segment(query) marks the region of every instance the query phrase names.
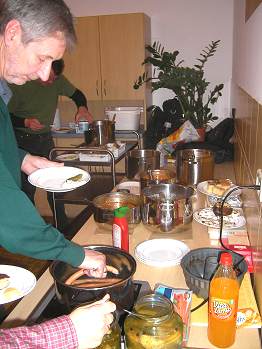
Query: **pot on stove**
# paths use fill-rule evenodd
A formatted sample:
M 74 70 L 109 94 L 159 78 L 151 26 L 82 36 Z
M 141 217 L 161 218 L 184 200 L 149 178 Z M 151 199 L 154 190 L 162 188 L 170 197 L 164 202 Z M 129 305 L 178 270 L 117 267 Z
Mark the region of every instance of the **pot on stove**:
M 127 309 L 131 309 L 134 303 L 134 291 L 133 276 L 136 270 L 136 261 L 130 254 L 116 247 L 104 245 L 87 246 L 86 248 L 91 249 L 102 253 L 106 255 L 106 264 L 115 267 L 119 272 L 118 278 L 119 276 L 120 281 L 114 284 L 103 287 L 84 287 L 86 288 L 70 285 L 66 285 L 65 282 L 68 278 L 79 269 L 75 268 L 64 262 L 58 261 L 53 262 L 50 267 L 50 272 L 55 281 L 56 295 L 59 302 L 65 306 L 68 312 L 80 305 L 91 303 L 102 298 L 107 294 L 109 294 L 112 301 L 117 303 L 121 307 Z
M 194 193 L 194 189 L 190 187 L 186 187 L 178 184 L 159 184 L 155 185 L 149 186 L 142 190 L 142 197 L 143 201 L 141 210 L 142 220 L 149 230 L 156 232 L 172 232 L 177 226 L 186 224 L 192 221 L 193 214 L 191 197 Z

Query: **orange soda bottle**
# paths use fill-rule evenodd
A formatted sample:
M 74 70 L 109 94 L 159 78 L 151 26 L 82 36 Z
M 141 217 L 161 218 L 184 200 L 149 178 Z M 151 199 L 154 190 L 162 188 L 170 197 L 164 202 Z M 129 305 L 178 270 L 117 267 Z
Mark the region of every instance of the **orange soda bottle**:
M 239 284 L 233 267 L 232 256 L 229 252 L 223 252 L 220 258 L 219 267 L 210 283 L 208 313 L 208 340 L 214 345 L 220 348 L 226 348 L 232 345 L 235 340 L 237 312 L 238 306 Z

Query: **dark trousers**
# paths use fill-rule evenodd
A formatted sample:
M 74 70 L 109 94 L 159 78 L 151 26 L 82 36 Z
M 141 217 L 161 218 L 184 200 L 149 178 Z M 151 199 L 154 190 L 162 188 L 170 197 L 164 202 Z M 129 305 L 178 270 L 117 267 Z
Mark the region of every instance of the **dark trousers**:
M 15 133 L 18 145 L 21 148 L 33 155 L 42 156 L 48 158 L 50 150 L 54 147 L 53 139 L 51 133 L 35 134 L 31 134 L 16 130 Z M 36 187 L 30 184 L 25 173 L 22 172 L 21 175 L 22 185 L 22 189 L 27 195 L 34 205 L 35 203 L 34 198 L 36 190 Z M 60 203 L 56 205 L 57 221 L 59 229 L 63 229 L 67 224 L 67 218 L 65 213 L 64 204 Z M 54 209 L 52 193 L 47 192 L 47 199 L 50 207 L 54 215 Z

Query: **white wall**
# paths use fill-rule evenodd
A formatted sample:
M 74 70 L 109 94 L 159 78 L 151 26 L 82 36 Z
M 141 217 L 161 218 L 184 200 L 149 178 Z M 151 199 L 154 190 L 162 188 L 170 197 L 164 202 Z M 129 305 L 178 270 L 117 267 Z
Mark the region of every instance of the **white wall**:
M 241 87 L 251 96 L 260 103 L 262 103 L 262 41 L 261 37 L 262 31 L 262 3 L 258 7 L 248 20 L 249 21 L 245 22 L 245 0 L 235 0 L 234 27 L 234 36 L 233 79 L 234 83 Z
M 152 41 L 158 40 L 168 50 L 180 50 L 180 59 L 185 59 L 186 66 L 195 64 L 201 50 L 213 40 L 221 39 L 221 43 L 215 56 L 211 58 L 206 67 L 206 79 L 214 84 L 224 83 L 225 87 L 223 92 L 223 96 L 216 106 L 215 111 L 222 117 L 230 115 L 230 91 L 232 71 L 232 49 L 233 27 L 233 0 L 123 0 L 65 0 L 75 16 L 83 16 L 135 12 L 143 12 L 151 17 Z M 167 93 L 163 90 L 155 92 L 153 96 L 153 103 L 161 105 L 163 100 L 167 99 Z

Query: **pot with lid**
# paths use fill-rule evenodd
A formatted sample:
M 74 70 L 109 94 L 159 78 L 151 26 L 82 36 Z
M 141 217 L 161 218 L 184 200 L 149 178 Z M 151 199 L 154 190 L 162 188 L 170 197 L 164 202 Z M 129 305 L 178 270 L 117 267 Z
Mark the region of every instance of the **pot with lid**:
M 142 220 L 149 230 L 156 232 L 173 232 L 177 226 L 186 224 L 192 221 L 193 213 L 191 196 L 194 194 L 194 189 L 190 187 L 186 187 L 178 184 L 157 184 L 159 185 L 154 185 L 144 188 L 142 192 L 142 197 L 143 201 L 141 210 Z
M 150 169 L 151 170 L 159 169 L 160 167 L 160 152 L 150 149 L 137 149 L 129 151 L 126 155 L 125 161 L 126 167 L 126 176 L 129 178 L 133 178 L 137 176 L 140 177 L 141 172 L 142 172 L 146 171 Z
M 151 185 L 165 183 L 175 184 L 176 180 L 176 175 L 174 170 L 168 169 L 158 169 L 152 170 L 150 169 L 140 174 L 141 190 L 146 187 Z
M 104 245 L 96 245 L 85 247 L 85 248 L 97 251 L 106 255 L 106 264 L 111 266 L 118 270 L 118 275 L 110 275 L 110 272 L 105 279 L 114 277 L 119 279 L 119 282 L 108 283 L 104 286 L 99 284 L 99 279 L 93 278 L 94 283 L 82 288 L 81 285 L 72 285 L 66 284 L 66 280 L 79 269 L 72 266 L 64 262 L 58 261 L 53 262 L 50 267 L 50 272 L 55 281 L 56 295 L 59 302 L 65 306 L 69 312 L 77 306 L 91 303 L 102 298 L 107 294 L 109 294 L 112 301 L 115 302 L 123 308 L 128 309 L 132 308 L 134 301 L 134 286 L 132 278 L 136 270 L 136 261 L 130 254 L 116 247 Z M 90 279 L 85 274 L 84 278 Z
M 203 181 L 209 180 L 214 178 L 214 154 L 212 151 L 204 149 L 182 149 L 176 151 L 176 167 L 177 179 L 178 183 L 185 185 L 195 185 Z

